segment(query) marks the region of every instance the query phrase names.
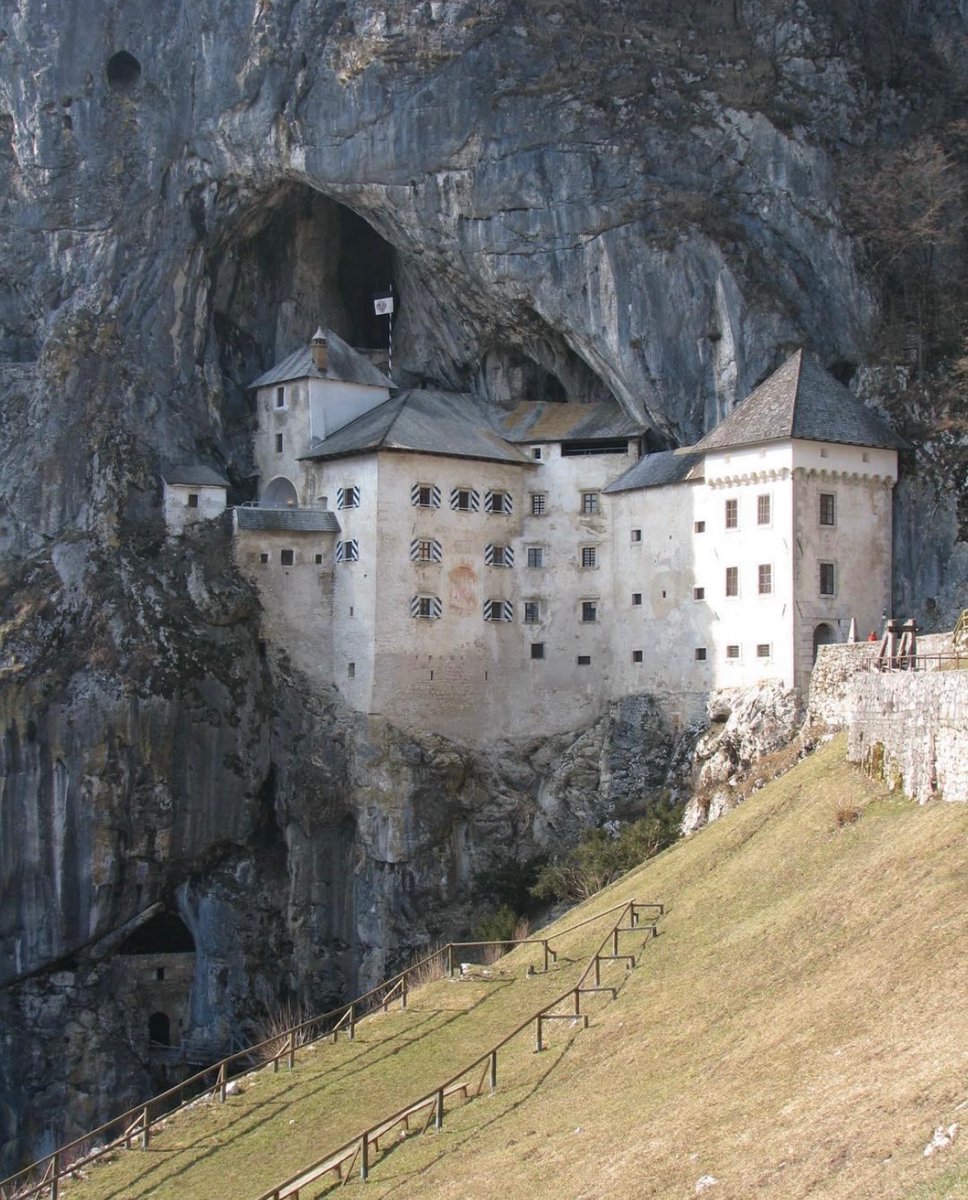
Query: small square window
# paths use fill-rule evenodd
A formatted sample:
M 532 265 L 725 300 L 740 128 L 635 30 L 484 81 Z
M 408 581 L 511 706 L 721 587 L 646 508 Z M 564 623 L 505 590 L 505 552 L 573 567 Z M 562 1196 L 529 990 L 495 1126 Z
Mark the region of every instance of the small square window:
M 823 526 L 835 526 L 836 509 L 835 494 L 829 493 L 819 493 L 819 524 Z
M 695 661 L 706 661 L 707 657 L 707 651 L 705 647 L 696 647 L 694 653 Z
M 165 967 L 156 967 L 155 977 L 156 981 L 164 981 L 165 977 Z
M 439 504 L 439 492 L 434 486 L 417 484 L 411 489 L 411 498 L 412 502 L 415 506 L 427 508 L 437 507 Z
M 587 655 L 577 655 L 577 666 L 589 666 L 591 663 L 591 656 Z
M 513 566 L 513 553 L 510 548 L 503 545 L 492 545 L 490 548 L 490 553 L 485 556 L 487 564 L 496 567 L 508 567 Z
M 189 493 L 187 499 L 187 507 L 191 509 L 197 509 L 199 506 L 199 493 Z
M 642 606 L 642 593 L 634 592 L 636 593 L 632 593 L 631 602 L 633 606 Z
M 633 528 L 631 531 L 631 544 L 642 543 L 642 532 L 641 528 Z
M 760 564 L 758 567 L 758 594 L 763 595 L 772 594 L 773 589 L 772 568 L 772 564 Z
M 733 566 L 726 568 L 725 575 L 725 593 L 727 597 L 737 597 L 739 594 L 739 576 L 738 567 Z
M 598 613 L 597 604 L 599 602 L 592 600 L 587 600 L 582 602 L 581 607 L 581 619 L 583 623 L 596 622 Z
M 581 505 L 580 510 L 583 515 L 595 515 L 599 513 L 599 492 L 583 492 L 581 496 Z
M 356 672 L 356 666 L 355 662 L 349 662 L 347 665 L 347 672 L 348 678 L 355 678 Z
M 767 494 L 757 496 L 757 524 L 761 526 L 768 526 L 771 522 L 771 496 Z
M 869 452 L 865 451 L 862 454 L 862 461 L 866 463 L 870 462 L 870 456 Z
M 705 532 L 705 520 L 694 522 L 694 533 L 699 534 Z
M 451 508 L 457 511 L 476 511 L 478 504 L 478 494 L 472 489 L 466 489 L 460 488 L 453 490 L 452 495 Z
M 740 655 L 740 648 L 738 644 L 732 644 L 726 646 L 726 658 L 734 660 L 739 659 Z
M 533 460 L 542 460 L 542 451 L 541 447 L 532 447 L 531 451 L 531 455 Z
M 358 486 L 354 485 L 347 485 L 337 489 L 337 508 L 343 510 L 359 507 L 360 499 L 360 492 Z
M 290 566 L 294 565 L 294 549 L 283 549 L 280 553 L 280 561 L 282 566 Z
M 828 450 L 823 447 L 820 451 L 820 458 L 828 458 Z
M 694 600 L 699 601 L 703 600 L 705 595 L 705 591 L 704 587 L 694 587 L 693 592 L 693 596 Z
M 633 664 L 638 664 L 643 662 L 644 658 L 642 650 L 638 649 L 632 651 L 632 660 Z
M 725 529 L 738 529 L 738 499 L 733 498 L 725 500 Z
M 276 388 L 275 397 L 275 408 L 283 408 L 285 405 L 285 389 L 282 385 Z
M 418 540 L 417 547 L 416 561 L 423 562 L 429 562 L 433 560 L 433 541 L 430 539 Z
M 275 449 L 276 453 L 282 453 L 283 449 L 283 434 L 278 432 L 275 436 Z
M 531 514 L 534 516 L 542 516 L 546 514 L 547 508 L 547 495 L 544 493 L 531 493 Z
M 323 561 L 323 555 L 320 553 L 316 553 L 314 557 L 314 561 L 316 565 L 321 565 Z
M 544 564 L 543 559 L 543 547 L 528 547 L 527 552 L 527 566 L 530 568 L 542 568 Z
M 260 561 L 263 565 L 269 563 L 270 559 L 270 555 L 266 552 L 260 553 Z
M 418 599 L 416 616 L 423 618 L 430 618 L 432 615 L 432 602 L 430 597 L 419 597 Z
M 545 658 L 545 643 L 530 643 L 530 658 L 533 660 L 541 660 Z
M 835 566 L 832 562 L 821 562 L 819 565 L 819 588 L 821 596 L 834 596 L 836 591 Z
M 771 646 L 767 643 L 757 644 L 757 657 L 761 659 L 767 659 L 771 657 Z
M 540 604 L 538 600 L 524 602 L 524 623 L 529 624 L 539 623 L 540 618 Z
M 585 546 L 581 548 L 581 565 L 582 569 L 593 569 L 598 566 L 597 555 L 597 546 Z

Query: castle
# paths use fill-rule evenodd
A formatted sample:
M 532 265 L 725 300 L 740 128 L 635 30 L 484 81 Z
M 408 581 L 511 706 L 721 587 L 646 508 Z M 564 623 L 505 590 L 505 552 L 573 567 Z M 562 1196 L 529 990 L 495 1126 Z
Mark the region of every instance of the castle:
M 658 693 L 673 716 L 694 717 L 712 689 L 776 681 L 788 688 L 804 689 L 818 645 L 879 628 L 891 597 L 891 491 L 896 481 L 898 438 L 880 418 L 802 351 L 793 355 L 699 443 L 686 449 L 642 454 L 645 428 L 614 403 L 523 402 L 509 412 L 464 395 L 421 389 L 399 391 L 371 362 L 332 332 L 319 330 L 309 344 L 254 381 L 259 504 L 233 509 L 237 563 L 262 594 L 266 637 L 320 686 L 335 685 L 348 705 L 412 730 L 436 732 L 475 743 L 573 730 L 601 715 L 610 703 L 635 693 Z M 196 467 L 166 473 L 166 514 L 173 531 L 218 510 L 218 476 Z

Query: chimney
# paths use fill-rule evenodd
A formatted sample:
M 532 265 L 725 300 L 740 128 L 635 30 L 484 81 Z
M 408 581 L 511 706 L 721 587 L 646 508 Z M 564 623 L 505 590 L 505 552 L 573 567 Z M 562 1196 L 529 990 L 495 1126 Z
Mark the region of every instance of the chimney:
M 328 354 L 326 338 L 324 332 L 320 326 L 313 336 L 311 342 L 311 350 L 313 363 L 317 370 L 322 373 L 326 372 L 328 364 Z

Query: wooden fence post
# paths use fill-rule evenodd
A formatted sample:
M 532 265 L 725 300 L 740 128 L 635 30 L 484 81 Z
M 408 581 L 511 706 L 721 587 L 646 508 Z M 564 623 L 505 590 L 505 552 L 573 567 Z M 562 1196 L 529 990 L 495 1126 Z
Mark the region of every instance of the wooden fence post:
M 367 1180 L 369 1171 L 368 1152 L 368 1136 L 365 1131 L 361 1138 L 360 1151 L 360 1179 L 365 1182 Z
M 540 1014 L 536 1017 L 535 1026 L 535 1052 L 541 1052 L 543 1048 L 542 1039 L 542 1018 Z
M 443 1088 L 437 1091 L 435 1114 L 435 1129 L 440 1130 L 443 1124 L 444 1102 L 444 1095 Z
M 218 1078 L 218 1083 L 219 1099 L 221 1103 L 225 1103 L 226 1099 L 226 1089 L 227 1065 L 224 1061 L 220 1064 Z
M 355 1038 L 355 1004 L 351 1004 L 349 1010 L 348 1039 L 352 1042 Z
M 597 952 L 594 958 L 594 973 L 595 987 L 600 986 L 601 979 L 600 966 L 600 960 Z
M 574 999 L 574 1012 L 576 1016 L 580 1015 L 580 992 L 577 986 L 573 993 Z
M 408 1001 L 408 975 L 405 973 L 402 979 L 401 996 L 401 1009 L 406 1009 Z
M 546 974 L 549 969 L 549 951 L 548 940 L 544 938 L 543 945 L 544 970 Z
M 288 1051 L 288 1067 L 290 1071 L 294 1068 L 295 1062 L 296 1040 L 296 1035 L 295 1030 L 290 1031 Z
M 496 1092 L 497 1082 L 497 1051 L 495 1050 L 490 1053 L 490 1076 L 489 1080 L 490 1090 L 492 1094 Z
M 453 977 L 453 945 L 449 942 L 447 947 L 448 963 L 448 978 Z
M 50 1172 L 51 1170 L 50 1195 L 50 1200 L 57 1200 L 59 1187 L 59 1153 L 55 1151 L 51 1159 Z
M 142 1131 L 141 1146 L 142 1150 L 148 1150 L 150 1139 L 150 1128 L 149 1107 L 146 1103 L 143 1110 L 142 1117 L 143 1130 Z

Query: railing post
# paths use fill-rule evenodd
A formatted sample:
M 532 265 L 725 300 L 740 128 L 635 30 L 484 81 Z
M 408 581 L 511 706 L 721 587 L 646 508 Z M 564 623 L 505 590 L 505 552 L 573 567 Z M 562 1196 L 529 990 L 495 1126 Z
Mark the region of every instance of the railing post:
M 220 1064 L 218 1078 L 218 1083 L 219 1099 L 221 1103 L 225 1103 L 226 1099 L 226 1087 L 227 1065 L 224 1061 Z
M 497 1051 L 495 1050 L 490 1053 L 489 1074 L 489 1079 L 490 1091 L 492 1094 L 496 1091 L 497 1083 Z
M 59 1188 L 59 1153 L 55 1151 L 51 1159 L 51 1165 L 50 1200 L 57 1200 Z
M 448 943 L 447 949 L 448 961 L 448 978 L 453 977 L 453 947 L 452 943 Z
M 296 1038 L 295 1030 L 290 1032 L 288 1050 L 288 1067 L 290 1071 L 294 1068 L 295 1062 Z
M 443 1124 L 444 1102 L 444 1095 L 443 1088 L 437 1091 L 435 1114 L 435 1129 L 440 1130 Z
M 348 1039 L 352 1042 L 355 1038 L 355 1004 L 351 1003 L 349 1008 Z
M 574 1002 L 574 1013 L 576 1016 L 580 1015 L 580 993 L 578 988 L 576 987 L 573 994 Z
M 143 1126 L 142 1130 L 141 1145 L 142 1150 L 148 1150 L 150 1139 L 150 1128 L 149 1105 L 145 1104 L 142 1114 L 142 1122 Z
M 544 971 L 546 974 L 549 969 L 549 953 L 548 940 L 544 938 L 543 945 Z
M 618 946 L 619 942 L 618 927 L 616 926 L 612 931 L 612 954 L 618 956 Z
M 369 1171 L 368 1150 L 368 1136 L 365 1131 L 361 1137 L 360 1152 L 360 1179 L 365 1182 L 367 1180 Z
M 401 996 L 401 1009 L 406 1009 L 408 1001 L 408 977 L 405 973 L 402 979 Z
M 594 974 L 595 986 L 600 986 L 601 977 L 600 968 L 600 960 L 597 952 L 594 958 Z
M 535 1026 L 535 1052 L 541 1052 L 543 1048 L 542 1039 L 542 1018 L 540 1014 L 536 1017 Z

